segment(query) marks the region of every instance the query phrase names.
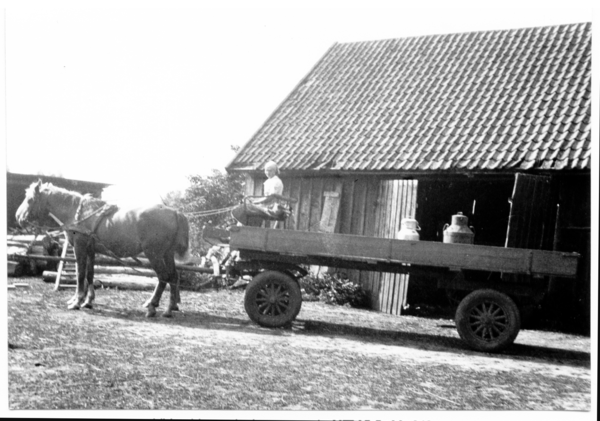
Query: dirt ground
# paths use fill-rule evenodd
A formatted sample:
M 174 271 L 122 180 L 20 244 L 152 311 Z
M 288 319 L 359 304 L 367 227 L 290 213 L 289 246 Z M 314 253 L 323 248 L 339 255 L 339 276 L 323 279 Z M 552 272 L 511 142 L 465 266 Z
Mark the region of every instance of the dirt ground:
M 300 314 L 290 329 L 265 329 L 251 322 L 243 310 L 243 291 L 213 290 L 198 292 L 183 291 L 181 309 L 173 319 L 145 319 L 141 308 L 128 308 L 133 301 L 141 304 L 150 292 L 102 290 L 97 292 L 97 304 L 93 310 L 66 311 L 63 304 L 73 291 L 52 291 L 52 287 L 35 278 L 8 279 L 31 285 L 8 291 L 9 317 L 9 385 L 12 408 L 29 408 L 32 396 L 24 396 L 20 382 L 39 382 L 42 377 L 24 377 L 30 361 L 57 350 L 56 337 L 46 337 L 44 332 L 35 333 L 22 331 L 28 318 L 51 317 L 54 325 L 79 326 L 87 332 L 102 332 L 107 335 L 134 338 L 145 343 L 168 344 L 183 356 L 183 347 L 195 347 L 210 355 L 203 363 L 217 363 L 221 351 L 233 348 L 233 357 L 249 363 L 271 355 L 287 356 L 283 363 L 293 366 L 294 357 L 303 366 L 303 356 L 313 356 L 321 362 L 313 367 L 320 376 L 331 375 L 327 384 L 349 378 L 352 367 L 339 366 L 339 355 L 345 361 L 362 361 L 365 367 L 385 365 L 392 372 L 414 375 L 420 379 L 415 385 L 422 406 L 409 400 L 382 404 L 375 398 L 365 398 L 349 393 L 342 400 L 341 409 L 380 409 L 386 405 L 393 409 L 484 409 L 561 410 L 591 411 L 591 341 L 589 337 L 548 331 L 522 330 L 513 345 L 500 354 L 488 354 L 472 351 L 461 341 L 451 319 L 409 316 L 394 316 L 372 311 L 332 306 L 317 302 L 304 302 Z M 282 400 L 288 399 L 288 404 L 247 403 L 251 408 L 286 409 L 336 409 L 340 403 L 302 400 L 290 405 L 288 395 L 282 392 Z M 82 331 L 76 331 L 59 342 L 76 348 L 86 346 L 76 338 Z M 384 374 L 369 380 L 365 387 L 381 387 L 390 382 Z M 465 393 L 452 389 L 451 384 L 462 385 L 464 380 Z M 310 395 L 313 389 L 310 385 L 300 390 Z M 300 367 L 298 373 L 306 373 L 311 378 L 310 370 Z M 41 306 L 45 309 L 36 316 L 34 310 Z M 335 359 L 328 364 L 328 355 Z

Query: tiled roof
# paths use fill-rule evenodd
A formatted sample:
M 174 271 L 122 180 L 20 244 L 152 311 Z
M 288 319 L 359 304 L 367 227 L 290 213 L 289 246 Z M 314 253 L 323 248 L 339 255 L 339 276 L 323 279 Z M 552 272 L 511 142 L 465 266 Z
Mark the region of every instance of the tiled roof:
M 590 169 L 591 141 L 591 23 L 547 27 L 418 37 L 368 42 L 334 44 L 324 56 L 240 151 L 227 168 L 240 170 L 261 168 L 271 158 L 284 170 L 397 171 L 485 171 Z

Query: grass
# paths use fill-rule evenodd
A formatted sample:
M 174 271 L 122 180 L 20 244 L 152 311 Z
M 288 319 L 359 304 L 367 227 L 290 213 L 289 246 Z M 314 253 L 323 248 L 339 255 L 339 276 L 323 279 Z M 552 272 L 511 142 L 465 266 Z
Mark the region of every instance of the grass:
M 544 332 L 524 332 L 525 342 L 518 343 L 504 354 L 491 356 L 471 352 L 462 345 L 451 320 L 397 317 L 369 311 L 330 306 L 320 303 L 306 303 L 292 329 L 264 329 L 250 322 L 243 309 L 243 291 L 182 292 L 181 311 L 172 319 L 146 319 L 141 304 L 149 297 L 149 292 L 109 290 L 97 290 L 96 306 L 93 310 L 67 311 L 65 303 L 73 290 L 53 292 L 52 286 L 33 278 L 28 280 L 31 287 L 8 291 L 9 403 L 11 409 L 82 409 L 331 410 L 461 410 L 590 409 L 589 339 L 566 334 L 558 346 L 552 339 L 560 334 Z M 500 367 L 514 360 L 530 368 L 511 371 Z M 544 364 L 566 370 L 564 375 L 550 375 Z M 481 366 L 470 365 L 470 361 L 480 362 Z

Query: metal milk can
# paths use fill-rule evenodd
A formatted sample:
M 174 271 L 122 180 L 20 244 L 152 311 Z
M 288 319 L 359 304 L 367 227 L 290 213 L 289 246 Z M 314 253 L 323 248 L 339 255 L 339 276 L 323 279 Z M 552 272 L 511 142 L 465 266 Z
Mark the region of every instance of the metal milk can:
M 415 219 L 407 218 L 403 218 L 401 221 L 401 228 L 398 232 L 396 236 L 397 239 L 415 241 L 419 241 L 420 237 L 417 231 L 420 230 L 418 223 Z
M 443 231 L 443 243 L 453 243 L 474 244 L 474 236 L 473 227 L 468 227 L 468 218 L 461 213 L 463 212 L 458 212 L 457 214 L 452 216 L 452 225 L 445 224 Z

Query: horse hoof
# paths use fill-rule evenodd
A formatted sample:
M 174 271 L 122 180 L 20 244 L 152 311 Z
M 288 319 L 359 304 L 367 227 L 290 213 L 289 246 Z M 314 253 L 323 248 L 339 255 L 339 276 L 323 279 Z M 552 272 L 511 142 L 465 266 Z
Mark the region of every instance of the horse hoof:
M 90 303 L 85 303 L 81 306 L 84 308 L 91 309 L 93 309 L 93 305 Z
M 155 306 L 149 306 L 146 315 L 147 319 L 148 318 L 154 317 L 156 315 L 156 311 L 154 307 Z
M 170 318 L 172 317 L 172 313 L 168 312 L 170 313 L 164 312 L 161 316 L 165 318 Z
M 67 307 L 69 311 L 70 310 L 78 310 L 80 309 L 80 305 L 76 303 L 74 303 L 72 304 Z

